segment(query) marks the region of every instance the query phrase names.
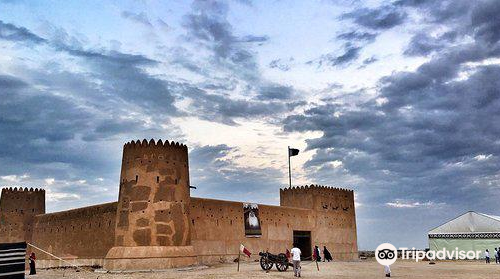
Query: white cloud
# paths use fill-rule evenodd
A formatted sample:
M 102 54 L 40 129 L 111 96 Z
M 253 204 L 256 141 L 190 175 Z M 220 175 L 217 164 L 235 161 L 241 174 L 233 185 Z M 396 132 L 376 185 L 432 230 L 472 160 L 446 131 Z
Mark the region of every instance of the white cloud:
M 44 181 L 47 185 L 51 185 L 54 184 L 55 180 L 54 178 L 48 178 L 44 179 Z
M 28 174 L 24 174 L 20 176 L 16 175 L 12 175 L 0 176 L 0 180 L 1 179 L 8 182 L 13 183 L 18 183 L 30 177 L 29 176 Z
M 484 155 L 486 154 L 481 154 L 474 157 L 474 159 L 478 161 L 484 161 L 490 159 L 492 156 L 492 154 Z
M 442 203 L 435 203 L 431 201 L 423 202 L 414 202 L 402 200 L 394 200 L 396 201 L 386 203 L 386 206 L 394 208 L 413 208 L 428 207 L 426 208 L 433 207 L 431 208 L 440 207 L 446 204 Z
M 70 201 L 79 200 L 81 199 L 80 195 L 72 193 L 65 193 L 48 191 L 46 194 L 46 197 L 47 201 L 53 202 L 64 201 Z

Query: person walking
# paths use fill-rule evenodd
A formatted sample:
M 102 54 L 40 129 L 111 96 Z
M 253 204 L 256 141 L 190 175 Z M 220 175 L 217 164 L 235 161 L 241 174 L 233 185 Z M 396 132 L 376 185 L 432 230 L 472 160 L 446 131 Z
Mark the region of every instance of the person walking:
M 493 248 L 495 249 L 494 255 L 495 257 L 495 263 L 498 264 L 499 262 L 499 258 L 498 249 L 497 248 Z
M 34 252 L 32 252 L 29 257 L 29 261 L 30 271 L 29 275 L 36 275 L 36 267 L 35 263 L 36 259 L 36 256 Z
M 387 277 L 391 277 L 391 272 L 390 267 L 389 265 L 385 265 L 384 268 L 385 276 Z
M 293 267 L 294 271 L 294 276 L 297 277 L 301 277 L 301 268 L 300 264 L 301 258 L 301 251 L 297 246 L 296 244 L 292 245 L 294 246 L 291 250 Z
M 490 262 L 490 258 L 489 251 L 487 248 L 485 251 L 485 260 L 488 265 Z
M 323 261 L 327 261 L 329 262 L 333 260 L 333 259 L 330 252 L 329 251 L 326 246 L 324 246 L 323 253 L 324 256 Z

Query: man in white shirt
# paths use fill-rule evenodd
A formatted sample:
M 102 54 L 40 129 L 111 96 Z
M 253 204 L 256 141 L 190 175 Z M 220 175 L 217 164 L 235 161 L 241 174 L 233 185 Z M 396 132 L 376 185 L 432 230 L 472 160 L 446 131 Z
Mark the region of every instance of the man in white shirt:
M 300 263 L 301 257 L 300 259 L 301 254 L 301 250 L 294 244 L 294 246 L 291 250 L 293 267 L 294 269 L 294 276 L 297 277 L 301 277 L 301 270 Z

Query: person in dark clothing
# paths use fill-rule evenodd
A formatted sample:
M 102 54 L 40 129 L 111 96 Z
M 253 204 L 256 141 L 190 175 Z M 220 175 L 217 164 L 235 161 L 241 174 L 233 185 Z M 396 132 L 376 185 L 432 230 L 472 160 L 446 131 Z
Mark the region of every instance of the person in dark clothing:
M 34 252 L 33 251 L 29 257 L 29 261 L 30 271 L 29 275 L 35 275 L 36 273 L 36 265 L 35 267 L 36 256 Z
M 321 252 L 318 246 L 315 246 L 313 256 L 314 260 L 318 261 L 319 263 L 321 260 L 320 252 L 321 254 Z
M 324 246 L 323 253 L 324 257 L 323 261 L 327 261 L 329 262 L 333 260 L 333 259 L 330 252 L 329 251 L 326 247 L 327 246 Z

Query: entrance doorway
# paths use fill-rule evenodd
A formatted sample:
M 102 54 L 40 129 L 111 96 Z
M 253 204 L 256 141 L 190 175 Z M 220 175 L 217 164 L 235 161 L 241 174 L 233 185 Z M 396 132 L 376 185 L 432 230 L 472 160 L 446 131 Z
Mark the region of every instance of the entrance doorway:
M 310 259 L 311 257 L 312 250 L 311 243 L 311 232 L 309 231 L 293 231 L 293 241 L 301 251 L 302 259 Z

